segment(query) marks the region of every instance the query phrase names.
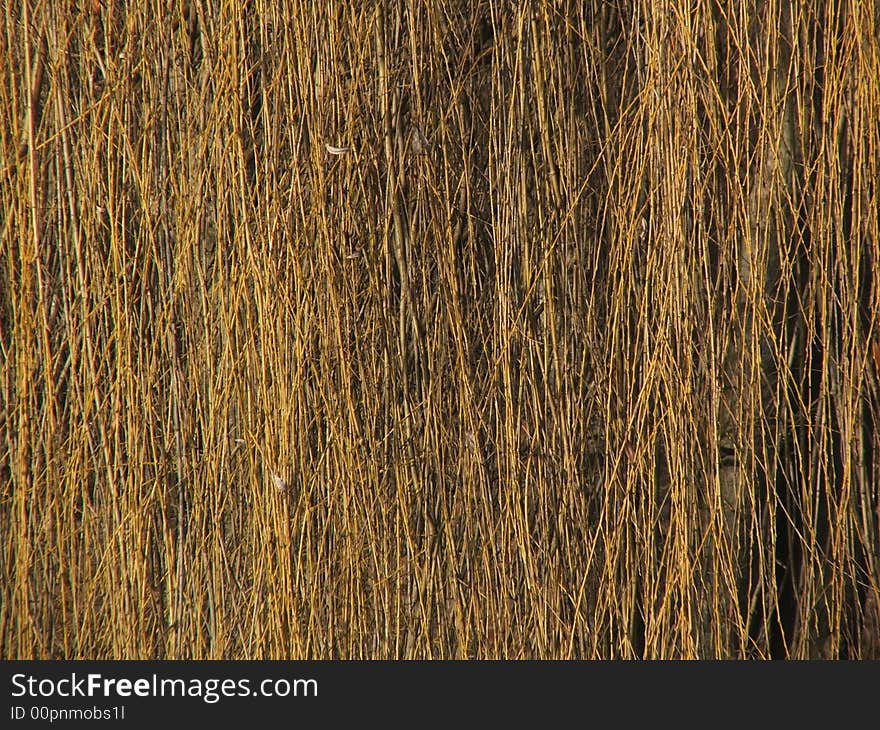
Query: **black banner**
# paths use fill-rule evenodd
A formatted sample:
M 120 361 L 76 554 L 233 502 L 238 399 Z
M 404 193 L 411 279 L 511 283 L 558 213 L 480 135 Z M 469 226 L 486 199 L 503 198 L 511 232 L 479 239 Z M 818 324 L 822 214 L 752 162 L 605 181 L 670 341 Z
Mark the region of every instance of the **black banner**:
M 841 721 L 870 716 L 877 709 L 874 697 L 880 676 L 880 662 L 786 662 L 772 663 L 726 662 L 250 662 L 228 661 L 182 662 L 70 662 L 2 661 L 3 711 L 1 726 L 12 728 L 38 725 L 107 727 L 176 726 L 203 721 L 227 724 L 280 723 L 286 727 L 317 723 L 332 727 L 339 723 L 387 727 L 447 724 L 592 725 L 658 723 L 713 725 L 721 720 L 742 723 Z

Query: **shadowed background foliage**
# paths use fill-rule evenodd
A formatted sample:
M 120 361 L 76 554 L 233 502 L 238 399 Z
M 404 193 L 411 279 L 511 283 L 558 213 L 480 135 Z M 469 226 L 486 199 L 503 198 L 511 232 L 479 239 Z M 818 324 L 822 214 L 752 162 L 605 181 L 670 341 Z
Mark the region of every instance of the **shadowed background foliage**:
M 880 9 L 870 0 L 816 2 L 669 0 L 522 2 L 212 2 L 23 0 L 2 10 L 0 246 L 0 522 L 0 653 L 6 658 L 455 658 L 880 657 L 880 261 Z

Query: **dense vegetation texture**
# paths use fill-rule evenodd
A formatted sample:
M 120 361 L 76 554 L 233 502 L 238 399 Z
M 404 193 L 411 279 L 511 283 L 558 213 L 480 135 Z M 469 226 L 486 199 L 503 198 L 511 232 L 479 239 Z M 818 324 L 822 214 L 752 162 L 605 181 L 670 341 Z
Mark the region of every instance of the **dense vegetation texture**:
M 0 99 L 0 653 L 7 658 L 880 658 L 880 189 L 880 8 L 871 0 L 719 0 L 356 2 L 21 0 L 2 9 Z

